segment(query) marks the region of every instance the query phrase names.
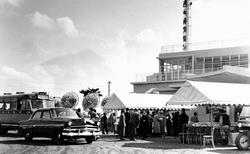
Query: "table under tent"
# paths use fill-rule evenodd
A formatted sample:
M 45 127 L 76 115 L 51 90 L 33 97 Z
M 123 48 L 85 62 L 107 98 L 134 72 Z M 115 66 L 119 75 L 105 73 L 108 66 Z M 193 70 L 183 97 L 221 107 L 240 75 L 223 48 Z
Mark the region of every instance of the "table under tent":
M 244 105 L 250 105 L 250 97 L 249 93 L 250 89 L 250 84 L 241 84 L 210 82 L 190 81 L 186 81 L 183 85 L 167 103 L 167 105 L 171 104 L 178 105 L 192 105 L 197 106 L 197 110 L 198 116 L 200 122 L 196 124 L 189 125 L 190 127 L 182 131 L 186 131 L 182 137 L 185 137 L 185 134 L 189 134 L 191 133 L 193 134 L 192 138 L 198 136 L 202 139 L 202 134 L 201 130 L 201 126 L 211 127 L 210 132 L 210 137 L 214 135 L 215 128 L 221 129 L 222 127 L 219 123 L 215 123 L 214 119 L 219 110 L 225 110 L 227 115 L 228 115 L 231 123 L 228 134 L 227 138 L 230 144 L 234 144 L 235 137 L 237 136 L 236 129 L 238 116 L 241 110 Z M 187 135 L 186 139 L 191 142 Z M 196 127 L 199 129 L 191 128 L 191 127 Z M 193 132 L 187 132 L 189 128 L 189 130 Z M 220 129 L 218 133 L 222 132 Z M 205 142 L 201 140 L 200 143 Z M 182 139 L 183 143 L 185 138 Z M 214 137 L 213 140 L 217 140 Z M 220 133 L 216 135 L 221 135 Z

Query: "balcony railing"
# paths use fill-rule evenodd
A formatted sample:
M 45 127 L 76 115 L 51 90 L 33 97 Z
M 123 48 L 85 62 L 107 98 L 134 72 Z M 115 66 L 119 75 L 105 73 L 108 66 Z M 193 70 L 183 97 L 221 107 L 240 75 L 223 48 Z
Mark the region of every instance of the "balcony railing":
M 187 44 L 189 45 L 188 51 L 197 50 L 209 49 L 218 48 L 232 47 L 239 46 L 245 46 L 250 44 L 250 38 L 242 38 L 240 39 L 221 40 L 214 41 L 202 42 L 196 42 Z M 183 44 L 173 44 L 175 45 L 170 45 L 162 46 L 161 49 L 161 53 L 167 53 L 178 52 L 182 52 L 183 50 Z
M 151 73 L 137 74 L 136 77 L 136 82 L 153 82 L 168 81 L 172 81 L 185 80 L 190 76 L 194 75 L 198 75 L 206 73 L 215 72 L 223 69 L 223 66 L 220 67 L 212 68 L 197 69 L 191 70 L 172 70 L 167 72 L 161 73 Z M 239 65 L 235 67 L 241 67 L 248 68 L 248 64 L 244 65 Z

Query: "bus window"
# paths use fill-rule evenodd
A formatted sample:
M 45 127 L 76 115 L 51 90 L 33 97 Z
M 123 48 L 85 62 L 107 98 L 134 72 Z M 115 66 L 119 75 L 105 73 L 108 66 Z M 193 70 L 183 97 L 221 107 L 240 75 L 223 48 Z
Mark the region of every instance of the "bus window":
M 18 99 L 17 102 L 17 110 L 21 110 L 21 108 L 22 104 L 20 99 Z
M 6 102 L 5 105 L 5 110 L 10 110 L 10 105 L 11 103 L 10 102 Z
M 43 107 L 43 103 L 42 100 L 31 100 L 31 105 L 32 109 L 36 109 L 41 108 Z
M 55 102 L 51 100 L 43 100 L 44 102 L 44 104 L 46 108 L 55 107 Z
M 0 102 L 0 110 L 4 110 L 4 103 L 2 102 Z
M 17 108 L 17 102 L 15 101 L 11 102 L 10 103 L 10 110 L 16 110 Z
M 21 104 L 21 110 L 30 110 L 29 100 L 22 100 L 21 102 L 22 106 Z

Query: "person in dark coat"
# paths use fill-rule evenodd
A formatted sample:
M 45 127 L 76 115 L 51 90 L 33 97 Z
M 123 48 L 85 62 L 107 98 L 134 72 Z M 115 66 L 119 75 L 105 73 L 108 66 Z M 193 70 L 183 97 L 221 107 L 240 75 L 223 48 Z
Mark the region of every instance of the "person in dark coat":
M 130 140 L 137 140 L 135 139 L 136 131 L 137 128 L 139 123 L 140 118 L 139 120 L 139 114 L 136 112 L 139 110 L 135 109 L 133 112 L 131 109 L 129 124 L 130 128 L 129 126 L 130 134 Z
M 166 125 L 167 131 L 167 135 L 170 136 L 172 135 L 172 125 L 171 118 L 168 112 L 166 115 Z
M 179 132 L 179 112 L 178 111 L 174 113 L 173 114 L 173 119 L 172 117 L 173 123 L 173 130 L 174 136 L 178 136 Z
M 126 107 L 125 118 L 126 125 L 125 130 L 125 138 L 129 138 L 130 134 L 129 133 L 129 125 L 130 115 L 128 107 L 127 109 Z
M 149 109 L 146 113 L 148 114 L 146 115 L 148 120 L 148 130 L 147 128 L 148 132 L 147 134 L 150 136 L 152 136 L 152 127 L 153 119 L 150 114 Z
M 81 113 L 81 109 L 79 107 L 76 111 L 76 115 L 77 114 L 79 118 L 83 118 L 83 114 Z
M 199 122 L 197 112 L 194 112 L 194 114 L 191 118 L 190 120 L 192 123 L 196 123 Z
M 106 134 L 108 134 L 107 123 L 107 117 L 105 112 L 101 118 L 101 124 L 102 134 L 105 134 L 106 131 Z
M 147 138 L 148 129 L 149 123 L 148 118 L 146 112 L 147 111 L 143 111 L 142 116 L 140 120 L 140 127 L 142 138 L 143 140 Z
M 179 132 L 180 132 L 184 129 L 184 125 L 188 123 L 189 119 L 188 115 L 185 113 L 185 109 L 183 107 L 182 112 L 179 117 Z
M 122 108 L 121 113 L 118 125 L 119 125 L 120 130 L 119 134 L 120 132 L 120 140 L 126 140 L 124 138 L 125 134 L 125 130 L 126 126 L 125 117 L 124 111 Z

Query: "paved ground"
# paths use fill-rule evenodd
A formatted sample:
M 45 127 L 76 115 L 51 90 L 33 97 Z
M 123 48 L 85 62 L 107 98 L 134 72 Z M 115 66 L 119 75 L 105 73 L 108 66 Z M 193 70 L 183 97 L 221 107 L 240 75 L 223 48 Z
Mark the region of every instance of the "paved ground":
M 32 153 L 42 154 L 47 153 L 51 153 L 56 154 L 60 153 L 65 154 L 69 153 L 98 154 L 150 154 L 173 153 L 184 154 L 195 153 L 227 154 L 236 154 L 234 153 L 245 154 L 250 153 L 250 149 L 247 151 L 239 151 L 234 147 L 229 146 L 225 147 L 218 146 L 214 149 L 210 146 L 204 149 L 203 149 L 201 145 L 192 145 L 182 144 L 178 143 L 178 139 L 171 137 L 166 138 L 165 140 L 160 138 L 149 138 L 146 140 L 140 140 L 132 141 L 128 140 L 124 141 L 120 141 L 114 136 L 105 136 L 96 141 L 91 144 L 86 144 L 85 140 L 79 140 L 77 143 L 73 142 L 67 142 L 62 145 L 57 145 L 49 139 L 39 138 L 35 138 L 35 140 L 28 142 L 24 141 L 24 139 L 15 135 L 9 135 L 5 136 L 0 136 L 0 153 L 4 153 L 8 154 L 13 153 L 23 153 L 27 154 Z

